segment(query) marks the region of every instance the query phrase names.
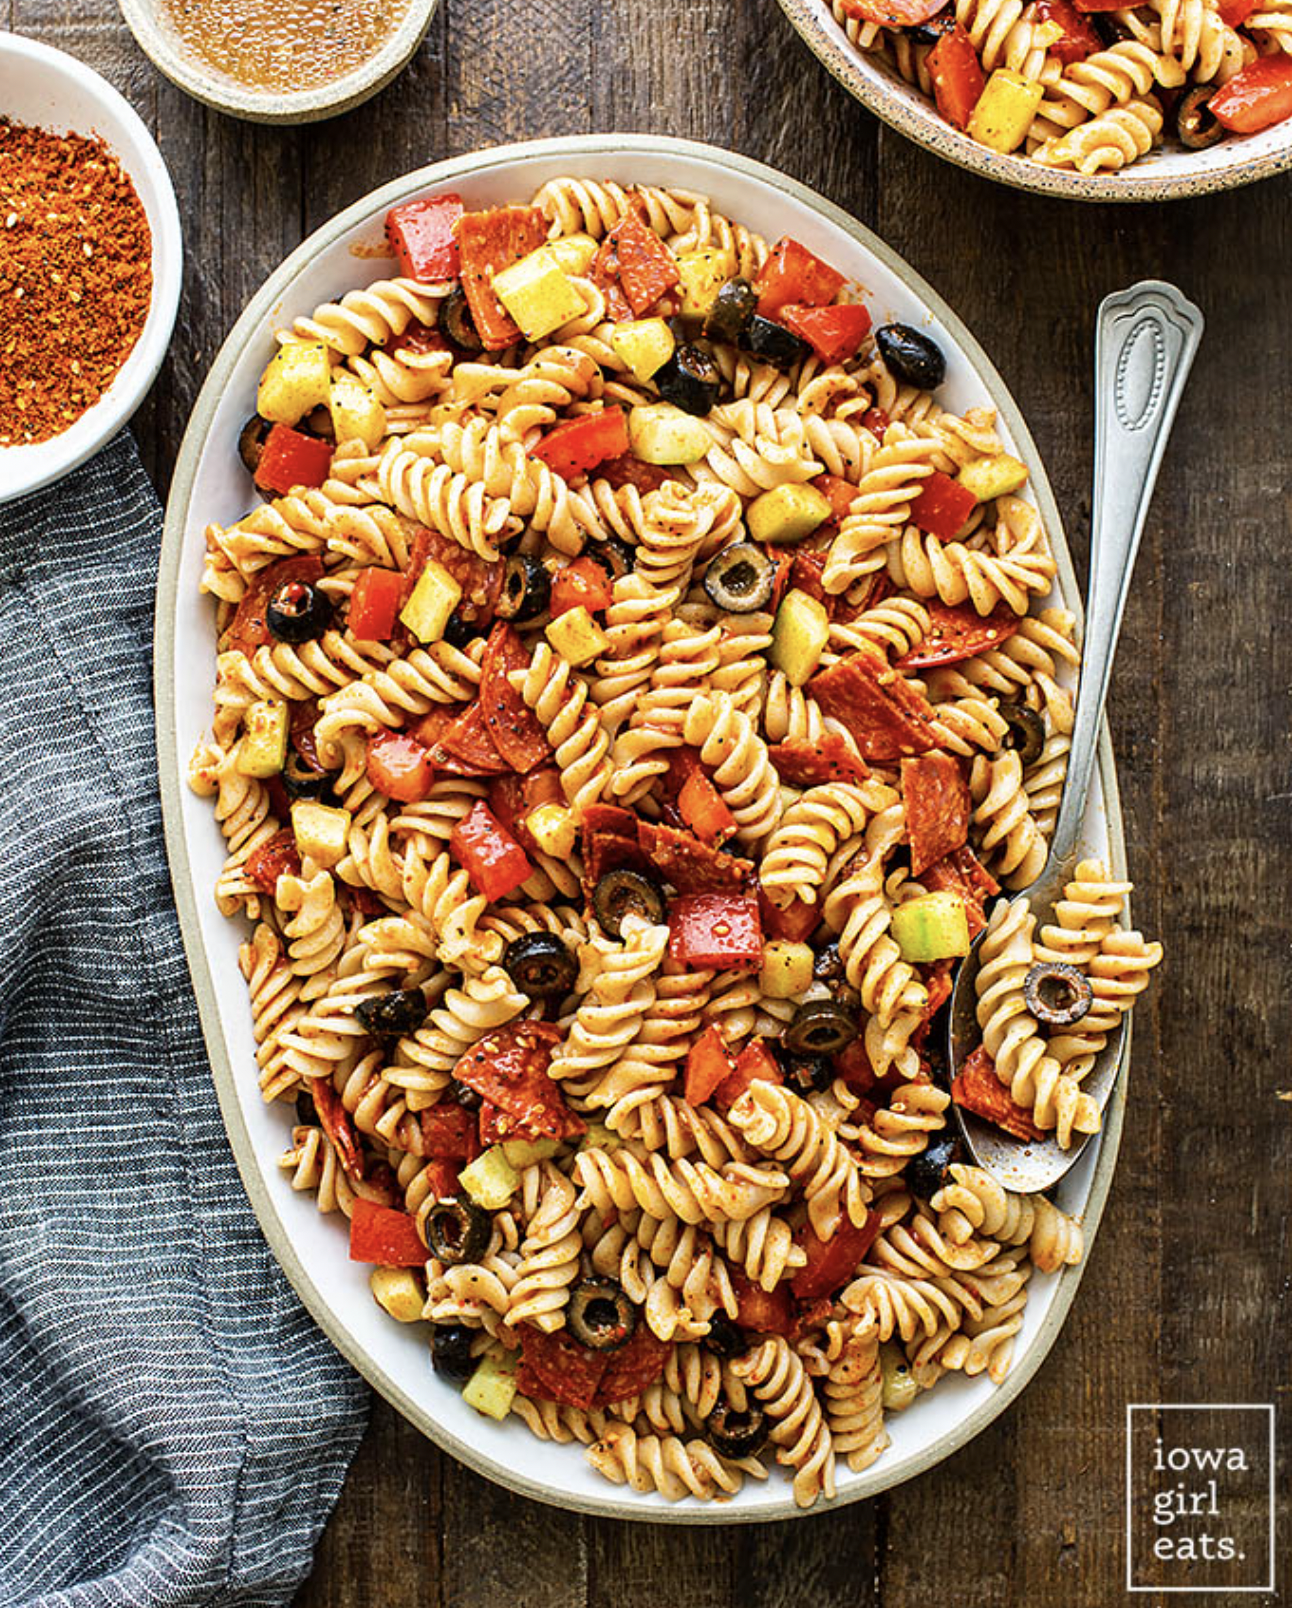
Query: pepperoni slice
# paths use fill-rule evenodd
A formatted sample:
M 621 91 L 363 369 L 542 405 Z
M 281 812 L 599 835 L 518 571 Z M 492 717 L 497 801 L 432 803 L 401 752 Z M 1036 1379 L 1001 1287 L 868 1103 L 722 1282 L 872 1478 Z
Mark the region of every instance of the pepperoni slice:
M 957 893 L 964 900 L 970 936 L 974 936 L 986 926 L 985 902 L 1000 891 L 998 883 L 977 859 L 971 848 L 966 844 L 927 868 L 921 876 L 921 883 L 930 891 L 949 891 Z
M 939 751 L 914 758 L 903 758 L 901 765 L 901 782 L 909 838 L 912 876 L 918 878 L 927 868 L 964 845 L 967 840 L 971 806 L 969 789 L 959 764 L 951 755 Z
M 547 1075 L 554 1045 L 560 1039 L 560 1030 L 553 1024 L 527 1021 L 511 1024 L 485 1036 L 455 1064 L 453 1076 L 499 1109 L 489 1120 L 492 1138 L 563 1139 L 586 1133 L 588 1125 L 566 1106 L 560 1087 Z
M 919 669 L 949 664 L 992 650 L 1017 632 L 1021 620 L 1007 605 L 1001 604 L 987 616 L 980 615 L 971 603 L 952 605 L 934 599 L 926 604 L 931 622 L 929 632 L 916 648 L 895 662 L 899 668 Z
M 808 692 L 817 699 L 823 711 L 840 721 L 852 734 L 865 760 L 881 763 L 930 751 L 937 743 L 930 730 L 935 716 L 926 698 L 893 668 L 880 648 L 868 642 L 830 668 L 817 674 L 808 684 Z
M 814 742 L 795 740 L 772 746 L 768 755 L 783 780 L 797 786 L 808 787 L 834 781 L 863 781 L 870 775 L 869 769 L 838 732 L 828 732 Z
M 585 1347 L 563 1330 L 548 1334 L 524 1325 L 522 1345 L 522 1359 L 517 1379 L 521 1393 L 587 1410 L 594 1405 L 599 1387 L 609 1367 L 610 1354 Z
M 670 1349 L 669 1345 L 659 1340 L 646 1325 L 643 1314 L 639 1313 L 637 1327 L 625 1346 L 601 1355 L 609 1356 L 609 1363 L 597 1389 L 594 1400 L 594 1406 L 608 1406 L 640 1393 L 657 1380 L 663 1372 Z
M 963 1061 L 960 1073 L 952 1082 L 952 1099 L 959 1105 L 1018 1138 L 1025 1140 L 1040 1140 L 1045 1137 L 1028 1110 L 1015 1102 L 1009 1090 L 998 1078 L 992 1058 L 983 1046 L 979 1046 Z
M 638 837 L 641 847 L 656 870 L 682 894 L 731 892 L 739 894 L 748 890 L 754 874 L 753 862 L 710 847 L 692 833 L 643 821 L 638 824 Z
M 497 622 L 490 633 L 482 661 L 479 700 L 488 734 L 494 746 L 510 768 L 522 774 L 550 761 L 552 750 L 542 726 L 509 680 L 511 671 L 528 669 L 530 657 L 514 629 L 507 622 Z
M 300 876 L 301 862 L 293 831 L 286 829 L 275 834 L 250 854 L 245 864 L 246 875 L 264 891 L 272 895 L 275 891 L 279 876 L 285 873 Z

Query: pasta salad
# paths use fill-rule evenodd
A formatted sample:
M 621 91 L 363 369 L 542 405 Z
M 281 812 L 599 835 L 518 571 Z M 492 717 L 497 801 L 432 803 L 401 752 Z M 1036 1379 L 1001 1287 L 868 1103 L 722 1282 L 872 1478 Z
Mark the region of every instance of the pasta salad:
M 1129 885 L 1084 862 L 1049 925 L 1000 894 L 1035 879 L 1055 820 L 1073 719 L 1074 617 L 1048 601 L 1056 566 L 1021 463 L 1000 441 L 991 409 L 942 410 L 945 354 L 922 329 L 873 322 L 862 288 L 791 237 L 770 243 L 688 192 L 559 178 L 522 205 L 473 210 L 451 193 L 396 206 L 386 223 L 398 270 L 283 327 L 236 448 L 264 500 L 240 520 L 207 528 L 203 580 L 219 632 L 213 725 L 190 764 L 228 845 L 214 895 L 222 912 L 250 923 L 242 949 L 262 1095 L 295 1117 L 281 1166 L 288 1183 L 349 1220 L 351 1258 L 370 1265 L 373 1295 L 395 1320 L 427 1324 L 433 1368 L 483 1413 L 573 1443 L 607 1479 L 669 1498 L 724 1498 L 781 1464 L 802 1507 L 835 1493 L 836 1463 L 864 1470 L 889 1444 L 884 1422 L 949 1371 L 1004 1378 L 1033 1277 L 1081 1259 L 1081 1224 L 1045 1198 L 1012 1195 L 960 1156 L 946 1117 L 952 1099 L 1012 1132 L 1071 1143 L 1100 1120 L 1081 1083 L 1162 953 L 1119 922 Z M 939 1045 L 954 964 L 985 926 L 978 1049 L 950 1087 Z

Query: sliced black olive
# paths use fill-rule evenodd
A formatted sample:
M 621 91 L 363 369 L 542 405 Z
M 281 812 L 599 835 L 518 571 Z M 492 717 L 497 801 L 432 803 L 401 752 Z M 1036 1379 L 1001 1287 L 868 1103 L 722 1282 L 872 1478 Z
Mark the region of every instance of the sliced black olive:
M 710 1443 L 720 1455 L 732 1458 L 741 1458 L 756 1455 L 766 1442 L 769 1427 L 764 1410 L 751 1401 L 743 1411 L 737 1411 L 724 1396 L 705 1420 L 705 1432 Z
M 953 1135 L 944 1135 L 930 1142 L 924 1151 L 912 1158 L 906 1168 L 904 1176 L 906 1183 L 915 1195 L 924 1200 L 930 1199 L 946 1184 L 948 1168 L 958 1157 L 958 1139 Z
M 467 1085 L 454 1080 L 453 1086 L 453 1094 L 457 1104 L 465 1110 L 472 1111 L 478 1111 L 483 1103 L 483 1098 L 478 1092 Z
M 720 372 L 714 359 L 699 347 L 691 344 L 680 344 L 653 377 L 661 399 L 693 415 L 704 416 L 710 411 L 717 399 L 721 381 Z
M 737 277 L 727 281 L 720 288 L 702 326 L 702 334 L 707 338 L 739 347 L 743 344 L 749 322 L 756 312 L 758 298 L 750 283 L 745 279 Z
M 443 640 L 449 645 L 459 649 L 464 648 L 475 638 L 486 633 L 482 621 L 467 618 L 459 611 L 455 610 L 450 616 L 443 631 Z
M 326 801 L 332 796 L 331 777 L 308 764 L 297 750 L 290 747 L 280 776 L 289 801 Z
M 1092 24 L 1104 47 L 1110 48 L 1120 43 L 1137 39 L 1136 32 L 1113 12 L 1087 13 L 1087 20 Z
M 724 549 L 708 565 L 704 579 L 704 590 L 715 605 L 731 613 L 746 613 L 764 609 L 771 600 L 778 568 L 756 544 L 742 541 Z
M 446 298 L 441 302 L 439 310 L 440 323 L 445 335 L 458 347 L 465 352 L 479 352 L 483 350 L 483 344 L 474 323 L 464 290 L 460 283 L 455 285 Z
M 281 641 L 296 644 L 318 639 L 325 632 L 331 621 L 333 611 L 331 602 L 323 591 L 312 583 L 298 580 L 288 580 L 281 583 L 270 596 L 266 606 L 265 620 L 269 631 Z
M 356 1008 L 356 1014 L 366 1031 L 376 1037 L 393 1038 L 414 1032 L 425 1021 L 428 1011 L 426 996 L 419 987 L 392 991 L 361 1002 Z
M 316 407 L 296 426 L 297 430 L 328 441 L 335 441 L 335 427 L 330 408 L 321 404 Z
M 893 323 L 881 326 L 875 332 L 875 338 L 885 364 L 897 380 L 924 390 L 935 390 L 945 380 L 946 370 L 945 357 L 940 347 L 926 335 L 908 325 Z
M 596 1350 L 615 1350 L 626 1344 L 635 1331 L 637 1320 L 636 1309 L 622 1288 L 612 1280 L 594 1277 L 579 1284 L 571 1294 L 567 1310 L 567 1325 L 572 1336 L 584 1345 Z
M 1047 1027 L 1064 1027 L 1073 1025 L 1084 1017 L 1091 1007 L 1093 996 L 1091 986 L 1087 978 L 1073 966 L 1058 962 L 1038 962 L 1029 969 L 1024 978 L 1024 999 L 1027 1009 L 1038 1022 Z
M 786 1085 L 802 1096 L 827 1089 L 832 1081 L 834 1073 L 831 1062 L 822 1055 L 802 1055 L 791 1052 L 783 1042 L 774 1046 L 777 1061 L 785 1078 Z
M 907 26 L 901 30 L 914 43 L 925 45 L 935 45 L 944 34 L 953 30 L 955 25 L 955 17 L 945 14 L 928 19 L 924 22 Z
M 657 879 L 645 873 L 625 868 L 619 868 L 608 872 L 600 878 L 594 891 L 593 900 L 594 911 L 602 928 L 616 937 L 620 935 L 623 918 L 631 912 L 654 924 L 663 923 L 666 915 L 666 902 L 663 890 Z
M 520 625 L 536 618 L 548 608 L 550 601 L 551 578 L 549 572 L 537 557 L 527 554 L 513 554 L 507 559 L 500 593 L 494 610 L 498 617 Z
M 812 974 L 814 980 L 832 983 L 843 980 L 847 974 L 837 941 L 831 941 L 815 953 Z
M 312 1094 L 307 1090 L 303 1090 L 296 1096 L 295 1107 L 295 1113 L 298 1125 L 314 1125 L 317 1121 L 317 1111 Z
M 809 344 L 788 329 L 759 314 L 754 314 L 748 324 L 742 349 L 752 355 L 779 368 L 789 368 L 804 360 L 810 352 Z
M 516 985 L 532 999 L 561 998 L 570 993 L 578 974 L 578 961 L 559 937 L 549 932 L 533 932 L 512 940 L 506 947 L 503 956 L 503 966 Z
M 458 1265 L 479 1261 L 488 1248 L 492 1232 L 492 1215 L 473 1202 L 447 1198 L 436 1203 L 426 1215 L 424 1230 L 427 1244 L 432 1255 L 446 1265 Z
M 265 440 L 272 425 L 258 414 L 253 414 L 243 426 L 238 438 L 238 453 L 245 467 L 254 476 L 258 469 Z
M 1188 149 L 1205 149 L 1217 143 L 1225 137 L 1226 129 L 1210 111 L 1210 102 L 1214 93 L 1215 85 L 1194 85 L 1181 99 L 1176 111 L 1176 125 L 1180 140 Z
M 432 1329 L 431 1346 L 432 1365 L 436 1372 L 456 1382 L 465 1382 L 473 1374 L 475 1363 L 471 1350 L 477 1331 L 463 1324 L 435 1324 Z
M 704 1342 L 708 1348 L 720 1356 L 729 1357 L 735 1356 L 748 1349 L 748 1343 L 741 1329 L 724 1312 L 720 1311 L 713 1315 L 709 1322 L 709 1331 Z
M 820 999 L 802 1003 L 784 1032 L 782 1042 L 793 1054 L 804 1057 L 829 1056 L 840 1052 L 857 1037 L 859 1029 L 856 1017 L 845 1005 L 835 999 Z
M 1025 767 L 1032 765 L 1042 755 L 1045 739 L 1044 723 L 1040 714 L 1023 704 L 1007 702 L 998 706 L 999 715 L 1008 722 L 1008 730 L 1001 742 L 1002 748 L 1017 751 L 1021 764 Z
M 592 543 L 585 550 L 584 556 L 590 557 L 603 566 L 612 581 L 633 572 L 636 564 L 636 550 L 620 537 L 612 534 L 602 540 Z

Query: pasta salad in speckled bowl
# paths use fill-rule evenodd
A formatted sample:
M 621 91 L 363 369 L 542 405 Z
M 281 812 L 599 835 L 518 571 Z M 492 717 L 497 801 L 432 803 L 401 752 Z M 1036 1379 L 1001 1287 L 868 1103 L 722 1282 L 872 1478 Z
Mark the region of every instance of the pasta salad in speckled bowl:
M 776 174 L 701 148 L 641 140 L 638 154 L 577 139 L 446 165 L 377 193 L 290 260 L 243 317 L 199 404 L 168 517 L 159 680 L 171 855 L 226 1117 L 257 1208 L 288 1273 L 339 1344 L 417 1422 L 471 1464 L 529 1494 L 620 1515 L 761 1518 L 870 1493 L 929 1464 L 990 1418 L 1039 1362 L 1070 1298 L 1115 1152 L 1120 1104 L 1054 1198 L 1012 1196 L 960 1155 L 947 1114 L 953 1099 L 1018 1135 L 1073 1143 L 1101 1124 L 1080 1083 L 1162 954 L 1129 926 L 1111 770 L 1104 765 L 1084 860 L 1048 927 L 1006 897 L 1040 871 L 1062 781 L 1080 652 L 1059 525 L 1020 420 L 971 340 L 879 244 Z M 981 1048 L 948 1087 L 941 1018 L 956 960 L 985 925 Z M 200 629 L 211 651 L 176 656 Z

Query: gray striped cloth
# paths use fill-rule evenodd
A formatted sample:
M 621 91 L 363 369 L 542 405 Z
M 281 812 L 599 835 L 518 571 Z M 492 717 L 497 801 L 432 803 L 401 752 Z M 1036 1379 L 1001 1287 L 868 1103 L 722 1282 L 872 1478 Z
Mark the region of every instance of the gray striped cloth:
M 180 941 L 162 840 L 150 689 L 153 597 L 161 514 L 132 442 L 125 434 L 57 489 L 0 506 L 0 1291 L 0 1605 L 4 1608 L 144 1608 L 286 1604 L 300 1583 L 364 1426 L 367 1392 L 297 1302 L 262 1239 L 235 1169 L 214 1096 Z

